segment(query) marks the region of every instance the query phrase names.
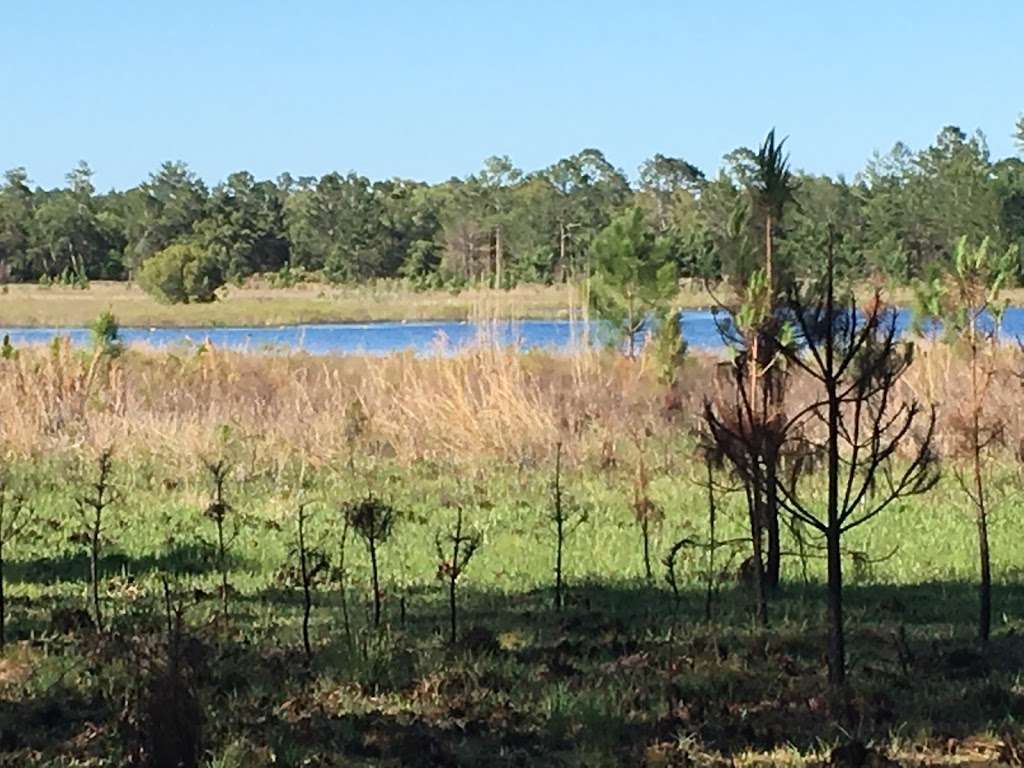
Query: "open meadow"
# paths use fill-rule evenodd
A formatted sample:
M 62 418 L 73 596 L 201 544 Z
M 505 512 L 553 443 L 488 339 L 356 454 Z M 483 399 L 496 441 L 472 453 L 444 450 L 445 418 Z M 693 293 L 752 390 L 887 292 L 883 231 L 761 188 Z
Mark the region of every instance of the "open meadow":
M 750 585 L 741 567 L 750 547 L 745 501 L 723 469 L 717 482 L 715 561 L 708 561 L 709 507 L 696 431 L 720 359 L 691 354 L 672 388 L 660 383 L 648 356 L 631 362 L 610 351 L 559 357 L 484 346 L 452 357 L 369 359 L 227 353 L 209 346 L 181 353 L 89 351 L 59 344 L 20 351 L 0 361 L 0 398 L 9 405 L 0 424 L 5 481 L 0 522 L 5 654 L 0 659 L 0 763 L 23 766 L 125 765 L 138 752 L 184 755 L 201 744 L 203 764 L 220 768 L 281 765 L 753 765 L 972 764 L 1019 761 L 1022 754 L 1024 605 L 1019 527 L 1021 394 L 1011 375 L 991 392 L 993 407 L 1007 416 L 1004 441 L 988 468 L 994 488 L 990 526 L 996 619 L 988 652 L 973 645 L 978 565 L 973 517 L 956 475 L 957 439 L 942 421 L 962 394 L 964 363 L 940 345 L 920 350 L 899 392 L 939 403 L 937 444 L 947 470 L 935 489 L 900 503 L 844 539 L 850 684 L 842 694 L 831 693 L 824 672 L 824 558 L 820 537 L 799 522 L 783 526 L 781 585 L 771 592 L 769 627 L 754 623 Z M 379 530 L 373 560 L 351 510 L 393 510 L 387 531 Z M 564 513 L 563 593 L 555 589 L 555 503 Z M 1024 359 L 1007 348 L 999 365 L 1012 372 Z M 305 646 L 302 618 L 310 598 Z

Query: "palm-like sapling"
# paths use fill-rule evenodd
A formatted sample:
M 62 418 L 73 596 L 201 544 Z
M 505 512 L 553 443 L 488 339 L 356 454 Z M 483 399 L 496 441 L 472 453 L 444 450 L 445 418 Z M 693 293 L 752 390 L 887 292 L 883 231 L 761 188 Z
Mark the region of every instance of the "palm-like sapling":
M 105 448 L 99 454 L 96 461 L 96 479 L 88 485 L 87 491 L 76 499 L 77 508 L 82 519 L 84 529 L 75 538 L 87 544 L 89 551 L 89 578 L 93 612 L 93 618 L 97 631 L 102 631 L 102 615 L 99 588 L 99 565 L 103 535 L 106 529 L 105 514 L 110 506 L 118 500 L 118 494 L 112 483 L 113 459 L 113 448 Z
M 551 487 L 552 503 L 549 518 L 555 532 L 555 584 L 554 607 L 557 612 L 564 608 L 564 550 L 566 541 L 587 519 L 586 510 L 576 505 L 564 490 L 562 483 L 562 443 L 556 444 L 555 469 Z
M 465 531 L 463 525 L 463 510 L 461 505 L 456 507 L 456 518 L 454 528 L 443 535 L 440 531 L 434 539 L 439 560 L 437 578 L 446 582 L 449 600 L 450 636 L 450 643 L 454 645 L 457 640 L 457 582 L 481 544 L 482 539 L 478 533 Z
M 775 296 L 764 273 L 755 271 L 747 284 L 743 303 L 737 311 L 728 312 L 728 320 L 718 326 L 723 339 L 736 353 L 729 367 L 732 380 L 727 394 L 705 401 L 704 416 L 711 437 L 720 452 L 726 457 L 741 481 L 746 495 L 752 546 L 751 572 L 755 595 L 755 612 L 759 623 L 764 627 L 768 621 L 767 588 L 778 585 L 781 559 L 778 494 L 775 481 L 779 468 L 783 438 L 780 428 L 784 421 L 784 392 L 788 378 L 782 346 L 790 343 L 782 337 L 775 307 Z
M 5 566 L 6 548 L 23 532 L 31 517 L 25 497 L 18 493 L 10 493 L 7 477 L 0 477 L 0 654 L 6 648 L 6 611 Z
M 374 614 L 374 627 L 379 626 L 381 618 L 381 591 L 378 559 L 380 546 L 388 541 L 393 531 L 397 515 L 396 511 L 392 506 L 370 494 L 362 499 L 346 503 L 343 507 L 343 515 L 349 526 L 364 542 L 370 555 Z

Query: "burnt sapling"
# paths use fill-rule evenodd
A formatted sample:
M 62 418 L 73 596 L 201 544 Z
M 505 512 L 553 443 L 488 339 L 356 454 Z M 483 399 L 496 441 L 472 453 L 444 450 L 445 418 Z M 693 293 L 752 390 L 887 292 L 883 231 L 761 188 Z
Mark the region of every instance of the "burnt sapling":
M 310 542 L 308 529 L 311 517 L 308 504 L 301 502 L 297 504 L 296 517 L 296 546 L 292 556 L 297 560 L 297 569 L 296 576 L 303 593 L 302 641 L 307 663 L 312 660 L 312 649 L 309 631 L 310 618 L 313 605 L 313 590 L 320 575 L 329 571 L 329 561 L 323 550 L 318 546 Z
M 374 627 L 380 626 L 381 617 L 381 601 L 382 595 L 380 587 L 379 558 L 380 547 L 390 539 L 397 517 L 397 512 L 391 505 L 376 497 L 371 493 L 361 499 L 344 503 L 342 510 L 343 516 L 351 530 L 365 542 L 370 559 L 374 614 Z
M 343 515 L 343 521 L 341 537 L 339 547 L 339 559 L 336 574 L 339 589 L 344 631 L 347 643 L 351 646 L 352 642 L 352 635 L 350 617 L 348 606 L 348 581 L 347 558 L 347 548 L 351 526 L 348 515 Z
M 215 554 L 216 564 L 221 583 L 221 620 L 226 623 L 230 613 L 230 589 L 228 576 L 229 566 L 229 552 L 240 531 L 239 519 L 233 507 L 228 503 L 225 492 L 225 488 L 230 467 L 225 460 L 205 461 L 205 468 L 212 486 L 212 497 L 203 514 L 215 525 L 215 540 L 212 545 Z
M 954 474 L 973 508 L 978 538 L 979 592 L 978 638 L 981 643 L 988 642 L 991 630 L 992 596 L 991 560 L 989 542 L 989 521 L 992 491 L 986 470 L 988 450 L 1003 439 L 1005 415 L 993 401 L 991 389 L 999 373 L 996 357 L 999 345 L 999 326 L 1008 302 L 1000 299 L 1001 288 L 1011 277 L 1017 266 L 1016 247 L 999 254 L 992 249 L 987 237 L 974 249 L 963 236 L 956 244 L 953 261 L 944 283 L 937 286 L 938 315 L 926 319 L 941 322 L 954 352 L 966 355 L 969 374 L 966 381 L 966 397 L 958 398 L 947 406 L 951 412 L 945 419 L 957 443 L 952 452 Z
M 435 544 L 439 560 L 437 578 L 446 583 L 449 601 L 450 643 L 454 645 L 457 640 L 457 585 L 460 577 L 483 541 L 479 533 L 465 531 L 463 523 L 463 509 L 460 504 L 456 509 L 456 517 L 454 527 L 447 532 L 438 532 L 435 537 Z
M 143 635 L 127 638 L 126 649 L 136 671 L 135 679 L 125 695 L 121 723 L 132 764 L 157 768 L 198 768 L 204 760 L 203 737 L 207 717 L 198 692 L 198 679 L 207 674 L 205 649 L 201 642 L 188 634 L 185 626 L 183 604 L 175 601 L 169 578 L 165 573 L 162 577 L 167 628 L 166 644 L 155 642 L 152 636 Z
M 886 308 L 877 292 L 866 307 L 858 307 L 851 290 L 845 303 L 836 294 L 833 232 L 829 232 L 824 279 L 805 294 L 794 291 L 789 296 L 789 312 L 799 327 L 800 349 L 786 348 L 787 358 L 815 388 L 811 403 L 792 416 L 782 430 L 787 443 L 797 443 L 799 455 L 822 456 L 827 476 L 825 502 L 821 502 L 816 483 L 806 472 L 795 471 L 776 480 L 783 508 L 822 535 L 826 543 L 828 635 L 827 655 L 829 684 L 838 689 L 847 680 L 843 610 L 842 543 L 844 535 L 888 510 L 897 500 L 929 491 L 938 480 L 937 460 L 933 448 L 936 412 L 901 394 L 899 383 L 911 362 L 913 346 L 899 340 L 896 312 Z
M 112 484 L 113 462 L 113 449 L 109 447 L 101 450 L 96 458 L 95 471 L 95 479 L 87 484 L 87 490 L 75 500 L 82 527 L 72 538 L 76 542 L 85 544 L 88 548 L 89 560 L 89 580 L 94 624 L 98 632 L 102 632 L 102 614 L 99 590 L 99 565 L 104 534 L 107 529 L 108 520 L 106 516 L 110 507 L 121 499 L 119 493 Z
M 718 493 L 733 493 L 739 491 L 741 487 L 724 485 L 715 476 L 716 471 L 724 469 L 724 456 L 713 439 L 709 435 L 701 434 L 698 445 L 698 453 L 703 464 L 703 476 L 695 481 L 706 493 L 708 509 L 707 539 L 703 541 L 690 536 L 684 537 L 676 541 L 662 560 L 666 570 L 665 579 L 672 590 L 677 609 L 680 601 L 679 583 L 677 568 L 682 551 L 689 549 L 703 550 L 705 554 L 703 574 L 704 584 L 704 618 L 707 623 L 712 623 L 714 616 L 714 604 L 721 582 L 731 575 L 733 561 L 750 542 L 749 538 L 738 538 L 722 540 L 718 538 Z M 717 561 L 717 555 L 721 549 L 729 549 L 730 555 L 724 564 Z
M 632 509 L 641 533 L 642 555 L 645 578 L 649 584 L 653 583 L 653 573 L 651 561 L 651 547 L 652 529 L 661 523 L 664 517 L 663 512 L 650 496 L 650 478 L 646 456 L 646 441 L 651 435 L 649 427 L 641 431 L 633 431 L 632 436 L 638 457 L 633 483 Z
M 555 584 L 554 605 L 555 611 L 561 611 L 564 606 L 565 581 L 564 552 L 566 540 L 582 525 L 588 520 L 587 510 L 580 506 L 565 492 L 562 482 L 562 442 L 556 443 L 554 476 L 551 484 L 552 504 L 549 514 L 549 520 L 553 527 L 555 540 Z

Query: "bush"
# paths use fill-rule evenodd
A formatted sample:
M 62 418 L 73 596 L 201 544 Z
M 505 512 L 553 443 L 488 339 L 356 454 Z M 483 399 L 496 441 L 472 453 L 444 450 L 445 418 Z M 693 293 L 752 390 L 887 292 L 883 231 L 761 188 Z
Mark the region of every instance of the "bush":
M 174 244 L 155 254 L 144 262 L 138 273 L 138 282 L 143 289 L 158 300 L 169 303 L 201 303 L 216 300 L 216 290 L 224 284 L 224 276 L 216 259 L 195 245 L 187 244 Z
M 100 314 L 90 327 L 94 347 L 111 356 L 117 356 L 124 350 L 120 338 L 120 326 L 113 313 L 108 310 Z

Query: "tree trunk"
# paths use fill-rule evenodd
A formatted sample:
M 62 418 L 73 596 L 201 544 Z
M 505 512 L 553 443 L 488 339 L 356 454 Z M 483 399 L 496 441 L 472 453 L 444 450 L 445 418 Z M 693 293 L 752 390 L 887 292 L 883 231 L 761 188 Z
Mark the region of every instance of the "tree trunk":
M 346 519 L 342 534 L 339 559 L 339 565 L 340 597 L 343 621 L 343 627 L 347 642 L 351 647 L 352 641 L 351 626 L 347 600 L 347 586 L 346 555 L 349 525 Z
M 779 586 L 781 566 L 781 550 L 778 499 L 776 483 L 777 458 L 773 455 L 766 457 L 766 481 L 763 525 L 767 534 L 766 579 L 767 586 L 773 589 Z
M 563 607 L 563 556 L 564 526 L 563 521 L 560 516 L 556 522 L 556 552 L 555 575 L 555 611 L 561 611 Z
M 223 528 L 223 520 L 219 517 L 217 522 L 218 536 L 218 562 L 221 578 L 221 604 L 223 621 L 227 621 L 229 614 L 228 582 L 224 533 Z
M 102 632 L 102 620 L 98 582 L 99 531 L 99 523 L 98 519 L 94 526 L 90 550 L 90 576 L 92 591 L 92 598 L 96 628 L 98 632 Z
M 826 536 L 827 550 L 828 590 L 828 622 L 829 628 L 827 653 L 828 667 L 828 679 L 831 686 L 840 688 L 845 682 L 845 646 L 842 598 L 842 570 L 839 527 L 828 531 Z
M 977 518 L 977 523 L 979 538 L 979 553 L 981 570 L 979 588 L 980 609 L 979 613 L 978 636 L 980 642 L 987 643 L 990 637 L 991 617 L 991 572 L 987 522 L 987 512 L 979 510 Z
M 716 528 L 716 502 L 714 492 L 714 479 L 712 466 L 709 460 L 706 469 L 707 473 L 709 516 L 709 538 L 707 584 L 705 600 L 705 622 L 710 623 L 713 617 L 713 602 L 715 578 Z
M 304 536 L 304 515 L 300 510 L 298 523 L 299 531 L 299 548 L 300 568 L 303 590 L 303 611 L 302 630 L 303 648 L 308 663 L 312 658 L 312 652 L 309 634 L 309 623 L 312 604 L 309 574 Z
M 374 606 L 374 627 L 379 626 L 381 615 L 381 598 L 380 594 L 376 547 L 374 540 L 370 539 L 371 570 Z
M 456 588 L 456 577 L 452 575 L 449 581 L 449 596 L 450 618 L 450 642 L 453 646 L 457 640 L 457 611 Z
M 653 574 L 650 555 L 650 534 L 649 530 L 650 524 L 649 514 L 645 512 L 645 514 L 641 522 L 643 553 L 643 557 L 645 572 L 645 579 L 649 584 L 653 583 Z
M 827 419 L 828 473 L 826 544 L 827 548 L 828 592 L 828 616 L 829 632 L 827 656 L 829 684 L 835 689 L 845 684 L 845 650 L 842 602 L 842 568 L 840 542 L 842 532 L 839 506 L 840 440 L 840 407 L 835 370 L 835 332 L 831 330 L 826 333 L 825 344 L 825 383 L 828 405 Z M 834 316 L 834 266 L 831 246 L 828 253 L 828 277 L 826 311 L 825 316 L 831 321 Z
M 5 576 L 4 569 L 3 542 L 0 538 L 0 653 L 3 652 L 6 646 L 6 597 L 4 587 L 4 580 Z M 1 536 L 3 531 L 0 531 Z
M 750 496 L 748 503 L 752 536 L 753 564 L 753 572 L 755 592 L 755 617 L 759 626 L 767 628 L 769 620 L 765 582 L 764 562 L 759 522 L 757 516 L 761 506 L 760 489 L 755 481 L 751 483 Z
M 978 536 L 980 573 L 979 590 L 979 609 L 978 640 L 983 644 L 989 641 L 991 629 L 991 570 L 987 518 L 987 508 L 982 470 L 981 417 L 981 395 L 978 379 L 978 354 L 976 337 L 972 326 L 971 335 L 972 441 L 973 478 Z
M 555 610 L 560 612 L 563 607 L 563 550 L 565 533 L 564 528 L 565 521 L 562 498 L 561 483 L 561 443 L 559 442 L 556 448 L 555 474 L 553 486 L 554 494 L 554 519 L 556 527 L 555 589 Z
M 500 289 L 503 287 L 503 254 L 502 231 L 500 226 L 495 229 L 495 270 L 494 289 Z

